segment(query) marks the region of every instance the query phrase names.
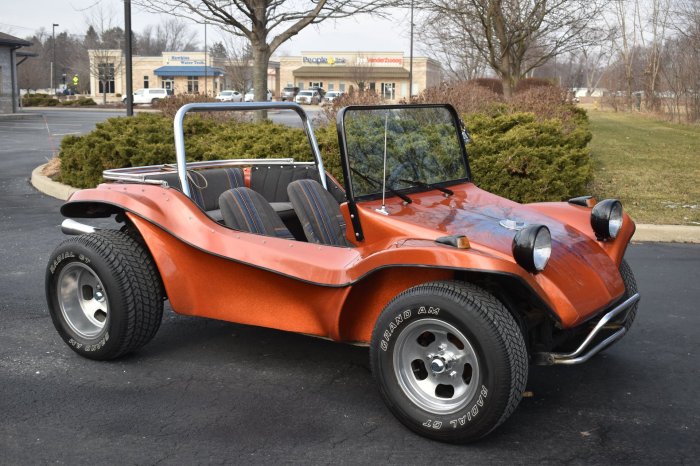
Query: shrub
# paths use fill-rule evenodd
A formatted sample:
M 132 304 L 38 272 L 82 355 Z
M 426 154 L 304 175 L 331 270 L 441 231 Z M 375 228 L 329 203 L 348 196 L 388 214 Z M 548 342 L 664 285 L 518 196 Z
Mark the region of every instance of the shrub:
M 539 120 L 531 113 L 512 113 L 495 117 L 483 115 L 465 116 L 466 123 L 471 130 L 472 140 L 468 147 L 471 168 L 475 183 L 482 188 L 518 202 L 558 201 L 583 194 L 592 177 L 592 162 L 586 146 L 592 137 L 587 125 L 568 132 L 557 119 Z
M 478 83 L 479 80 L 448 83 L 426 89 L 417 97 L 412 100 L 417 103 L 450 103 L 460 114 L 469 113 L 491 113 L 504 102 L 503 97 L 484 86 Z
M 324 105 L 322 111 L 327 122 L 335 122 L 337 113 L 342 108 L 351 105 L 381 105 L 384 101 L 376 92 L 367 90 L 362 92 L 357 91 L 352 87 L 350 91 L 337 98 L 329 105 Z
M 112 118 L 98 124 L 95 130 L 83 136 L 66 136 L 61 142 L 61 181 L 79 188 L 93 187 L 102 181 L 102 173 L 104 169 L 171 163 L 175 162 L 175 152 L 172 119 L 154 113 L 140 113 L 130 118 Z M 219 122 L 198 116 L 186 118 L 184 126 L 187 160 L 192 161 L 243 158 L 269 158 L 292 157 L 298 160 L 311 160 L 311 155 L 305 133 L 301 130 L 265 121 L 257 123 L 234 121 Z M 337 137 L 333 138 L 331 128 L 326 128 L 317 132 L 320 146 L 324 152 L 327 168 L 333 175 L 342 179 L 338 153 Z
M 55 98 L 46 94 L 25 94 L 22 98 L 22 105 L 26 107 L 29 106 L 55 106 L 59 104 L 59 100 Z
M 514 92 L 515 94 L 527 91 L 533 89 L 541 87 L 558 87 L 551 80 L 542 78 L 525 78 L 519 80 L 515 87 Z

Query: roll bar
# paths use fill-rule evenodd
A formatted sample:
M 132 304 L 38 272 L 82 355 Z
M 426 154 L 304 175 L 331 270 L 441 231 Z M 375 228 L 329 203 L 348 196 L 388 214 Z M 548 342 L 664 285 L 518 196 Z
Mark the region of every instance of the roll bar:
M 187 177 L 187 166 L 185 150 L 183 121 L 186 114 L 190 112 L 235 111 L 278 110 L 293 110 L 300 116 L 316 162 L 322 186 L 327 189 L 326 177 L 320 152 L 309 117 L 300 105 L 290 102 L 258 102 L 220 103 L 208 102 L 206 103 L 192 103 L 182 106 L 177 112 L 174 118 L 174 131 L 176 154 L 177 170 L 182 192 L 191 198 L 191 194 Z

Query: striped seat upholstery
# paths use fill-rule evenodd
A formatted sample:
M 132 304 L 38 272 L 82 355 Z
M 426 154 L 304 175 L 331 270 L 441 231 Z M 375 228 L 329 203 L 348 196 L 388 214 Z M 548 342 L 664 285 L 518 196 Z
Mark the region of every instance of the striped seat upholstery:
M 279 216 L 262 196 L 256 192 L 246 187 L 240 187 L 224 191 L 219 198 L 219 204 L 225 225 L 234 229 L 251 233 L 288 239 L 295 239 L 283 223 Z
M 304 230 L 306 237 L 309 242 L 327 245 L 349 247 L 353 245 L 346 239 L 346 226 L 345 221 L 340 211 L 339 205 L 335 198 L 315 180 L 303 179 L 290 183 L 287 188 L 289 198 Z

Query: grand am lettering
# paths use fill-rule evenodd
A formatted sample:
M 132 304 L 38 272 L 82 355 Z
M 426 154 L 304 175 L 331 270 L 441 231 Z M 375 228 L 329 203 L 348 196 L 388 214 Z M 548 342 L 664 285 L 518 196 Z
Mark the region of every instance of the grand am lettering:
M 393 334 L 399 326 L 403 322 L 411 317 L 412 311 L 409 309 L 396 316 L 392 322 L 390 322 L 389 327 L 384 331 L 382 340 L 380 346 L 383 351 L 387 351 L 389 342 Z M 420 306 L 417 313 L 419 315 L 423 314 L 438 315 L 441 308 L 429 306 L 430 307 Z

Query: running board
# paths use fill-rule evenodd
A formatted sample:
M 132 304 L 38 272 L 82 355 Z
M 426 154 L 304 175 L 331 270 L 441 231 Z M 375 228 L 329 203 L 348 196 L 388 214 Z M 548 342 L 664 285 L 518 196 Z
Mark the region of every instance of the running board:
M 589 348 L 597 335 L 605 329 L 610 329 L 609 323 L 619 315 L 626 311 L 639 301 L 640 297 L 639 292 L 635 294 L 617 306 L 602 317 L 577 349 L 570 353 L 535 353 L 533 357 L 535 365 L 554 365 L 556 364 L 569 365 L 581 364 L 587 361 L 596 354 L 604 349 L 622 337 L 627 331 L 625 324 L 628 316 L 620 323 L 615 324 L 620 327 L 608 337 L 591 348 Z

